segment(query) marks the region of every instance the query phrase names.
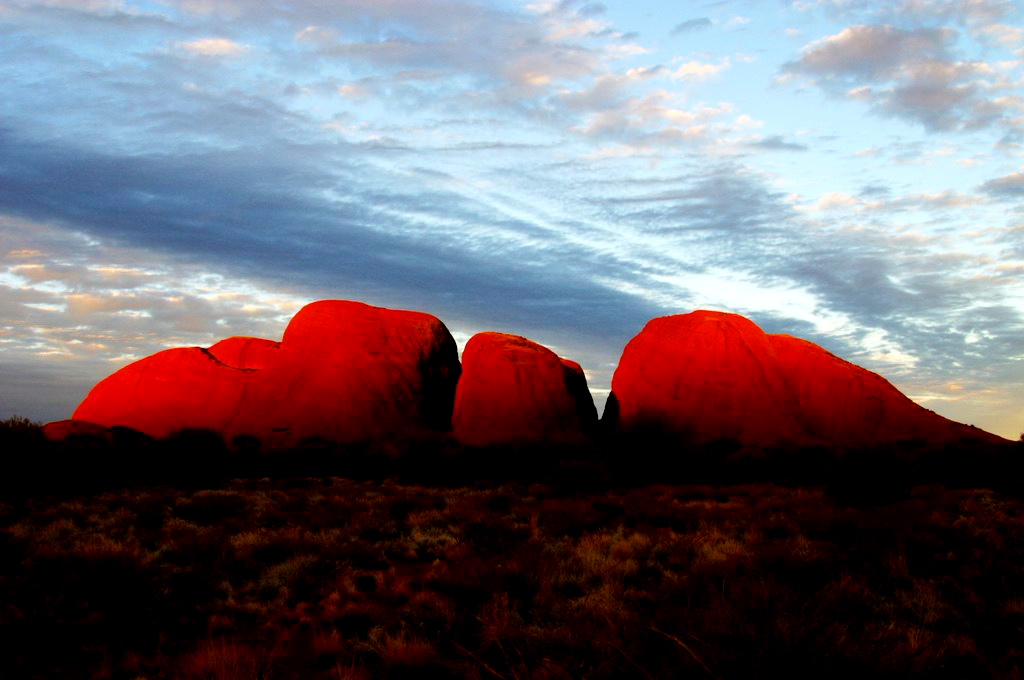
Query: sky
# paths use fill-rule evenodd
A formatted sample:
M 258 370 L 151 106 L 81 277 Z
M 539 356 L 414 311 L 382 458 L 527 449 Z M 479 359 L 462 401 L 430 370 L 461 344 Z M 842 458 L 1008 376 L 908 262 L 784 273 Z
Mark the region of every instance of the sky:
M 743 314 L 769 332 L 795 334 L 882 375 L 919 403 L 945 416 L 1016 439 L 1024 423 L 1024 6 L 1007 0 L 730 0 L 717 1 L 585 0 L 0 0 L 0 419 L 16 414 L 43 421 L 68 417 L 93 384 L 122 366 L 167 347 L 205 345 L 235 334 L 279 339 L 289 318 L 308 301 L 337 298 L 427 312 L 443 320 L 461 346 L 475 331 L 494 330 L 524 335 L 582 363 L 600 409 L 624 345 L 653 317 L 711 308 Z

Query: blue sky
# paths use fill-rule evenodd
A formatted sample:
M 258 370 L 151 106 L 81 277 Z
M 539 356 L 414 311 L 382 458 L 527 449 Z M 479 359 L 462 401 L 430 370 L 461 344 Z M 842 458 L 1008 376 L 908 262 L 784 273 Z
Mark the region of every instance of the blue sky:
M 581 362 L 600 405 L 623 346 L 651 317 L 706 308 L 743 313 L 770 332 L 798 334 L 885 376 L 910 396 L 941 414 L 1015 438 L 1024 427 L 1024 12 L 1017 3 L 997 0 L 780 0 L 703 2 L 335 0 L 259 2 L 247 0 L 0 0 L 0 417 L 17 414 L 43 420 L 67 417 L 94 382 L 132 360 L 170 346 L 206 345 L 231 334 L 279 338 L 287 319 L 305 302 L 332 297 L 429 312 L 443 319 L 461 343 L 480 329 L 523 334 Z

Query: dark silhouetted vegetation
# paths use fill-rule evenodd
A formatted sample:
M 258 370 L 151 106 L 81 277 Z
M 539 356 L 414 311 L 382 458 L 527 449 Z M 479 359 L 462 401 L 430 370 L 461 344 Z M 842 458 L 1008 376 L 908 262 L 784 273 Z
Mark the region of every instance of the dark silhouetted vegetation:
M 507 678 L 1020 678 L 1024 645 L 1024 505 L 1018 496 L 1020 447 L 928 450 L 917 442 L 865 451 L 747 451 L 727 440 L 698 450 L 651 438 L 567 449 L 463 450 L 442 439 L 382 447 L 339 447 L 316 441 L 290 452 L 263 451 L 253 440 L 225 443 L 205 432 L 184 432 L 159 442 L 126 430 L 54 445 L 41 436 L 37 425 L 18 419 L 0 425 L 5 468 L 0 506 L 0 678 L 250 679 Z

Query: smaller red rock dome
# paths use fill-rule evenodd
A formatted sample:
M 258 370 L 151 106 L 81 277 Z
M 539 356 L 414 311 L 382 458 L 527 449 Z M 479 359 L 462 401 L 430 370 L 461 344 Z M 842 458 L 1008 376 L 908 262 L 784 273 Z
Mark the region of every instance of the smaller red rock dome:
M 596 411 L 581 367 L 575 362 L 561 359 L 550 350 L 523 337 L 501 333 L 485 332 L 471 337 L 463 352 L 463 371 L 457 388 L 453 421 L 453 433 L 460 442 L 472 446 L 511 445 L 579 439 L 596 424 Z

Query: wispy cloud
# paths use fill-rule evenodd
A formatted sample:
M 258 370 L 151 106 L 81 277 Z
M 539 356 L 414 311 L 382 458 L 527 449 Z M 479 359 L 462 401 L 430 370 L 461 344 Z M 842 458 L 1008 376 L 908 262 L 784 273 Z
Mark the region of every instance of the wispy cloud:
M 696 80 L 701 80 L 719 75 L 730 67 L 730 60 L 726 59 L 716 63 L 704 63 L 697 61 L 687 61 L 671 71 L 671 77 L 675 79 Z
M 697 17 L 680 22 L 673 27 L 670 33 L 675 36 L 697 31 L 709 29 L 713 25 L 711 20 L 706 17 Z
M 754 140 L 746 142 L 746 146 L 756 149 L 775 151 L 806 151 L 810 148 L 805 144 L 788 140 L 780 135 L 772 135 L 764 137 L 760 137 Z

